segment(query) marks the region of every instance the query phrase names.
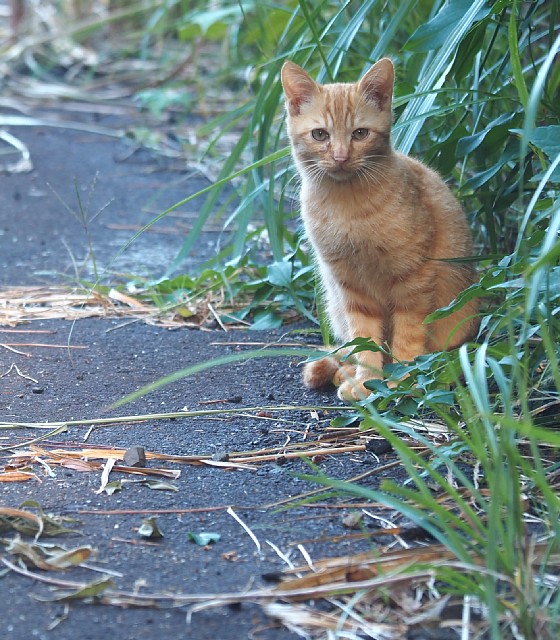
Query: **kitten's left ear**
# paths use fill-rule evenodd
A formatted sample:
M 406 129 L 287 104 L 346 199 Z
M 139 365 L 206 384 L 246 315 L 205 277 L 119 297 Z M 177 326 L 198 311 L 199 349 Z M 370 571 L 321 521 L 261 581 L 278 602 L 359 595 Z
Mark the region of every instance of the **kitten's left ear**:
M 358 87 L 365 95 L 367 99 L 377 105 L 380 110 L 390 109 L 393 91 L 394 81 L 394 69 L 392 61 L 387 58 L 383 58 L 370 68 L 358 83 Z
M 318 89 L 317 83 L 310 77 L 308 73 L 297 64 L 290 61 L 286 61 L 283 66 L 281 72 L 281 79 L 286 99 L 287 105 L 290 115 L 295 116 L 299 114 L 303 104 L 311 101 Z

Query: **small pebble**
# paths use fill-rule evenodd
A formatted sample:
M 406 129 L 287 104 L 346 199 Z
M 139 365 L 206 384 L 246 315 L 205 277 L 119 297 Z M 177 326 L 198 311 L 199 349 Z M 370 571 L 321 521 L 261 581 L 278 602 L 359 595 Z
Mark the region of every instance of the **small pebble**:
M 145 449 L 140 446 L 134 446 L 127 449 L 124 454 L 123 459 L 124 464 L 129 467 L 140 467 L 142 468 L 146 466 L 146 462 Z
M 388 453 L 392 451 L 393 449 L 392 445 L 385 439 L 373 439 L 366 443 L 366 450 L 371 453 L 375 455 L 380 455 Z
M 37 386 L 36 386 L 31 389 L 31 390 L 33 394 L 40 394 L 44 393 L 44 388 Z

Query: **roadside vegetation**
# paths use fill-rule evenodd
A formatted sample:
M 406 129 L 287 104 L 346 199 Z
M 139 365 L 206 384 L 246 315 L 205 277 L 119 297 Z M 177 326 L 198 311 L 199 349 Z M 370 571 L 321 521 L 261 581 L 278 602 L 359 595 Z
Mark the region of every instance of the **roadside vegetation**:
M 377 488 L 332 480 L 313 467 L 306 478 L 337 493 L 384 505 L 406 516 L 444 549 L 438 559 L 420 555 L 397 570 L 414 576 L 420 569 L 430 575 L 416 591 L 443 603 L 448 596 L 461 603 L 458 626 L 464 638 L 519 638 L 540 640 L 558 637 L 560 613 L 559 565 L 560 515 L 558 468 L 560 396 L 560 5 L 557 1 L 472 0 L 377 2 L 306 0 L 281 2 L 169 2 L 161 3 L 122 3 L 95 19 L 79 18 L 77 27 L 64 29 L 70 43 L 86 48 L 116 23 L 126 27 L 110 61 L 96 60 L 101 68 L 135 56 L 140 69 L 156 69 L 158 81 L 147 87 L 135 78 L 135 100 L 152 114 L 207 113 L 197 130 L 198 158 L 212 167 L 214 180 L 197 221 L 167 272 L 156 279 L 135 281 L 161 306 L 211 291 L 220 291 L 232 307 L 222 322 L 247 322 L 258 328 L 278 327 L 296 314 L 327 335 L 315 291 L 313 268 L 297 219 L 297 184 L 285 137 L 279 71 L 285 59 L 295 60 L 321 81 L 353 81 L 374 61 L 387 54 L 396 65 L 394 146 L 423 159 L 452 183 L 468 214 L 475 234 L 480 281 L 434 318 L 475 296 L 482 299 L 483 315 L 479 340 L 452 353 L 427 354 L 405 369 L 411 375 L 395 388 L 373 380 L 371 397 L 336 419 L 339 426 L 360 420 L 363 428 L 374 429 L 391 444 L 409 478 L 404 484 L 390 483 Z M 368 584 L 346 591 L 336 584 L 338 621 L 329 638 L 393 637 L 374 630 Z M 181 262 L 196 244 L 205 223 L 220 220 L 227 238 L 221 253 L 199 273 L 181 274 Z M 34 73 L 47 75 L 61 42 L 47 36 L 12 53 L 21 65 L 35 59 Z M 401 379 L 404 364 L 387 367 L 387 376 Z M 172 374 L 153 386 L 192 373 L 187 370 Z M 153 224 L 200 192 L 156 216 Z M 86 64 L 80 73 L 96 72 Z M 355 348 L 372 348 L 364 340 Z

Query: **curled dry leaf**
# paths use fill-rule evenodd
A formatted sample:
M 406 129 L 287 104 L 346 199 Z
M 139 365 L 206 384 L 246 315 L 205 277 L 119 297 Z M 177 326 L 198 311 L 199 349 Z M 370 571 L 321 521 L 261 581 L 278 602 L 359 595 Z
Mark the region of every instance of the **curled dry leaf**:
M 0 532 L 5 532 L 14 530 L 23 535 L 34 536 L 36 540 L 41 536 L 48 536 L 52 537 L 72 533 L 76 533 L 76 530 L 68 528 L 63 524 L 74 520 L 66 517 L 47 515 L 42 510 L 39 504 L 34 501 L 26 501 L 21 505 L 32 507 L 39 510 L 39 515 L 20 508 L 0 507 Z
M 156 480 L 142 479 L 139 483 L 149 488 L 149 489 L 163 491 L 171 491 L 175 492 L 179 491 L 179 488 L 171 483 L 160 480 Z
M 138 530 L 138 534 L 144 538 L 155 539 L 163 538 L 164 534 L 163 533 L 157 524 L 156 518 L 149 518 L 143 520 L 141 525 Z
M 43 570 L 62 570 L 70 567 L 79 566 L 91 556 L 92 550 L 91 546 L 83 546 L 68 550 L 58 546 L 43 545 L 38 543 L 26 543 L 17 535 L 6 547 L 6 552 L 11 554 L 20 558 L 28 565 L 32 565 Z
M 41 483 L 40 478 L 35 474 L 30 472 L 18 471 L 7 471 L 0 473 L 0 482 L 19 482 L 34 479 Z
M 90 472 L 98 469 L 97 465 L 91 463 L 84 460 L 71 458 L 64 458 L 60 457 L 55 461 L 56 465 L 72 470 L 82 472 Z M 52 460 L 48 462 L 52 464 Z
M 75 590 L 67 590 L 61 591 L 51 596 L 42 596 L 35 594 L 31 596 L 36 600 L 44 602 L 61 602 L 75 600 L 91 601 L 93 599 L 98 597 L 106 591 L 114 586 L 114 582 L 109 578 L 101 578 L 90 582 L 84 585 L 79 585 Z

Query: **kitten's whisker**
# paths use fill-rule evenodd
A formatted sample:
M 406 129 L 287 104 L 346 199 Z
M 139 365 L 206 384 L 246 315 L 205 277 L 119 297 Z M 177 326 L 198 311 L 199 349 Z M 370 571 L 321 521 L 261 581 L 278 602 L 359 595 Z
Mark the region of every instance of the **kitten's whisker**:
M 310 166 L 303 168 L 306 176 L 314 185 L 318 186 L 327 173 L 326 170 L 320 166 L 316 164 L 310 164 Z
M 368 163 L 363 165 L 364 170 L 365 170 L 372 176 L 376 176 L 379 178 L 385 178 L 387 174 L 385 168 L 381 165 L 377 163 Z

